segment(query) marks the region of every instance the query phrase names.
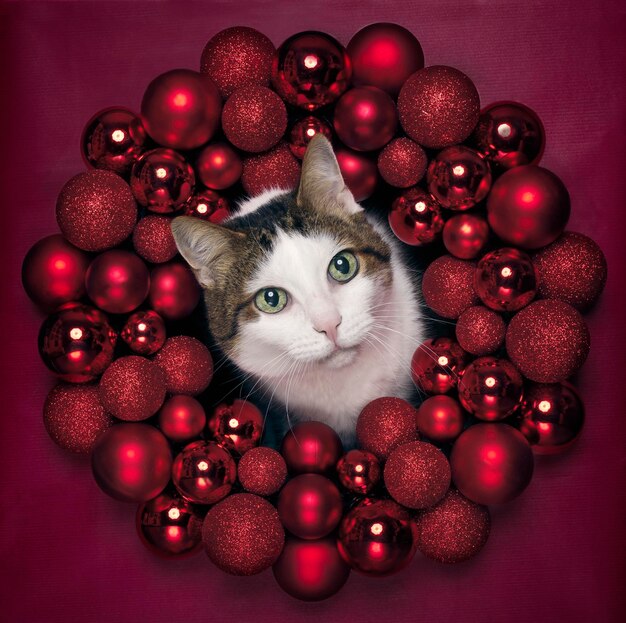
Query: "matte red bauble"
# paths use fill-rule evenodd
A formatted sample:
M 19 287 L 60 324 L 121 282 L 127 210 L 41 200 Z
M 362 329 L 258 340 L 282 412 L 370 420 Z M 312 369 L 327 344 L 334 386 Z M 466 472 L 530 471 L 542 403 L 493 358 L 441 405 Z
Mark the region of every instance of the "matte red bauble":
M 465 414 L 458 401 L 448 395 L 435 395 L 424 400 L 420 406 L 416 418 L 418 430 L 420 434 L 437 443 L 444 443 L 452 441 L 460 435 L 464 427 Z
M 251 449 L 241 458 L 238 464 L 238 479 L 245 490 L 258 495 L 269 496 L 280 490 L 287 477 L 287 465 L 282 455 L 275 450 L 264 445 Z
M 236 465 L 230 454 L 216 443 L 204 441 L 196 441 L 187 445 L 175 458 L 172 467 L 172 481 L 181 495 L 190 502 L 198 504 L 213 504 L 229 494 L 236 479 Z
M 150 500 L 161 493 L 169 481 L 172 462 L 171 452 L 167 440 L 157 429 L 147 424 L 137 423 L 122 423 L 109 428 L 98 439 L 92 453 L 92 468 L 95 479 L 100 488 L 111 497 L 121 501 L 138 503 Z
M 226 198 L 221 196 L 215 191 L 209 189 L 205 189 L 193 195 L 186 205 L 184 213 L 187 216 L 191 216 L 217 224 L 221 223 L 230 216 L 229 204 Z
M 165 372 L 167 392 L 177 394 L 196 395 L 202 392 L 207 388 L 213 377 L 213 362 L 211 354 L 207 347 L 201 342 L 193 337 L 181 335 L 169 338 L 152 360 Z
M 477 503 L 488 505 L 508 502 L 520 495 L 528 485 L 532 477 L 534 463 L 531 448 L 523 435 L 511 426 L 499 423 L 481 423 L 468 428 L 456 441 L 451 456 L 452 478 L 458 489 L 464 496 Z
M 351 492 L 361 494 L 365 494 L 369 493 L 377 486 L 381 479 L 382 471 L 380 463 L 375 454 L 364 450 L 354 449 L 347 452 L 339 461 L 337 465 L 337 474 L 340 484 L 346 489 Z
M 331 141 L 332 135 L 332 131 L 329 125 L 324 121 L 314 116 L 307 116 L 294 123 L 289 134 L 289 146 L 294 156 L 302 160 L 309 142 L 317 134 L 322 134 Z
M 459 344 L 466 352 L 477 356 L 490 354 L 498 350 L 504 342 L 506 329 L 506 325 L 501 315 L 483 306 L 472 306 L 463 311 L 456 322 L 456 337 Z
M 121 337 L 128 346 L 134 353 L 145 356 L 154 354 L 164 345 L 166 338 L 166 333 L 164 321 L 157 313 L 151 310 L 135 312 L 128 318 L 120 334 Z
M 403 242 L 412 246 L 418 246 L 432 242 L 443 229 L 444 223 L 439 205 L 433 197 L 420 188 L 416 187 L 407 190 L 394 200 L 388 215 L 389 225 L 396 236 Z
M 456 387 L 459 376 L 467 364 L 469 359 L 467 355 L 455 341 L 445 336 L 427 340 L 415 350 L 411 363 L 411 371 L 413 380 L 422 391 L 431 394 L 444 394 Z
M 165 436 L 172 441 L 179 443 L 185 443 L 190 441 L 195 438 L 200 436 L 206 424 L 206 415 L 204 409 L 200 403 L 192 397 L 185 395 L 175 395 L 165 401 L 158 414 L 158 423 L 159 427 Z
M 480 253 L 486 244 L 489 236 L 489 227 L 486 221 L 482 217 L 471 214 L 458 214 L 449 219 L 445 224 L 443 230 L 443 241 L 445 246 L 449 253 L 458 258 L 467 260 L 476 258 Z
M 291 473 L 317 473 L 324 474 L 332 471 L 343 452 L 342 442 L 336 432 L 329 426 L 321 422 L 311 421 L 298 423 L 291 427 L 282 440 L 281 452 Z
M 263 432 L 264 416 L 256 406 L 245 400 L 235 399 L 232 404 L 223 403 L 217 406 L 209 418 L 207 424 L 208 431 L 219 444 L 236 454 L 242 455 L 259 444 Z
M 228 143 L 215 143 L 209 145 L 202 150 L 198 157 L 196 164 L 196 168 L 200 181 L 209 188 L 215 190 L 220 190 L 228 188 L 234 184 L 240 179 L 242 171 L 242 164 L 241 159 L 235 150 Z
M 137 254 L 147 261 L 154 263 L 162 263 L 171 260 L 178 252 L 171 230 L 171 219 L 164 216 L 149 215 L 142 218 L 137 224 L 133 232 L 133 245 Z
M 151 272 L 149 298 L 149 305 L 167 320 L 178 320 L 191 314 L 200 301 L 200 288 L 192 272 L 186 265 L 176 262 L 156 266 Z
M 358 152 L 353 151 L 346 148 L 338 148 L 335 153 L 336 157 L 343 179 L 357 202 L 362 201 L 370 197 L 373 193 L 376 187 L 378 179 L 378 175 L 376 163 L 367 156 Z
M 287 190 L 296 188 L 300 178 L 301 168 L 299 162 L 292 153 L 287 143 L 281 142 L 273 149 L 268 152 L 246 158 L 243 163 L 242 184 L 244 189 L 249 196 L 255 196 L 271 188 L 279 188 Z
M 387 144 L 378 156 L 378 170 L 385 181 L 392 186 L 402 188 L 413 186 L 423 178 L 428 162 L 424 150 L 415 142 L 405 137 L 401 137 L 393 140 Z

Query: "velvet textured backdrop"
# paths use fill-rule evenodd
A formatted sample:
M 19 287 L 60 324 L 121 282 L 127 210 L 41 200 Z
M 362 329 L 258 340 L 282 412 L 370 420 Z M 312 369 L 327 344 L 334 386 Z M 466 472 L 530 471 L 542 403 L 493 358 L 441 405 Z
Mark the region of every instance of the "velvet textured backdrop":
M 88 621 L 415 621 L 619 621 L 624 612 L 625 544 L 624 504 L 626 429 L 622 391 L 625 248 L 624 216 L 626 13 L 622 2 L 457 1 L 453 0 L 300 2 L 249 0 L 245 2 L 5 2 L 0 8 L 2 179 L 2 381 L 4 385 L 0 423 L 2 505 L 0 618 L 8 623 Z M 592 352 L 577 382 L 589 408 L 584 436 L 568 455 L 538 461 L 535 478 L 523 496 L 493 513 L 493 534 L 481 556 L 458 567 L 441 567 L 418 556 L 408 571 L 381 581 L 353 575 L 342 593 L 324 603 L 306 605 L 293 600 L 275 586 L 271 571 L 251 578 L 231 578 L 214 569 L 203 556 L 176 562 L 161 561 L 146 551 L 134 533 L 134 507 L 112 501 L 96 488 L 86 461 L 65 455 L 48 439 L 41 422 L 41 407 L 52 380 L 38 359 L 36 337 L 41 317 L 20 290 L 19 271 L 24 253 L 37 239 L 55 231 L 54 202 L 63 182 L 83 168 L 77 145 L 83 124 L 96 109 L 118 104 L 137 109 L 145 86 L 153 76 L 174 67 L 197 67 L 203 44 L 217 31 L 239 23 L 261 29 L 277 44 L 298 30 L 317 29 L 329 32 L 345 43 L 362 25 L 377 21 L 395 21 L 411 29 L 422 42 L 428 64 L 451 64 L 472 76 L 485 103 L 508 98 L 525 102 L 541 114 L 549 138 L 543 164 L 563 178 L 574 200 L 570 228 L 590 235 L 602 245 L 609 262 L 609 282 L 602 300 L 588 317 L 593 341 Z

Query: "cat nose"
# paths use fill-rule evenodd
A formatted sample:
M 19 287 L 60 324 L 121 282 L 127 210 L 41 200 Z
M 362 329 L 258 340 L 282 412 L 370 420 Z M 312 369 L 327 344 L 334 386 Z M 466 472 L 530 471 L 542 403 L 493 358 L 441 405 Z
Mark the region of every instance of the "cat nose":
M 330 339 L 333 344 L 337 344 L 337 332 L 343 318 L 337 314 L 332 314 L 334 315 L 316 319 L 313 324 L 314 329 L 319 333 L 324 333 Z

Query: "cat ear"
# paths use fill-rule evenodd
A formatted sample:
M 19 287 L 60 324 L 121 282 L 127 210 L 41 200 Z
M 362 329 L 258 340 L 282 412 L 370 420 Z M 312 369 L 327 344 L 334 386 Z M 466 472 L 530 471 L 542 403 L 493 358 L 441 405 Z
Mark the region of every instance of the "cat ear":
M 172 233 L 178 249 L 180 253 L 195 273 L 197 279 L 202 286 L 212 287 L 218 279 L 225 278 L 231 264 L 237 256 L 237 247 L 246 235 L 242 233 L 232 231 L 223 226 L 192 217 L 181 216 L 174 219 L 171 224 Z
M 356 201 L 344 181 L 331 144 L 323 134 L 316 134 L 309 143 L 303 159 L 301 178 L 297 196 L 297 205 L 308 205 L 314 208 L 342 214 L 352 214 L 362 211 L 361 207 Z

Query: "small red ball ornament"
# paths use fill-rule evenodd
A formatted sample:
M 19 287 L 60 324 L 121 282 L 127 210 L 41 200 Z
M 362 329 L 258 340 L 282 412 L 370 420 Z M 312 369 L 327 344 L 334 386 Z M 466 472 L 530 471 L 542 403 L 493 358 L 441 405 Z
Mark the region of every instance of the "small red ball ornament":
M 339 461 L 337 465 L 337 475 L 340 483 L 344 488 L 353 493 L 364 494 L 370 493 L 377 486 L 381 479 L 382 473 L 380 462 L 374 454 L 364 450 L 354 449 L 347 452 Z
M 137 224 L 133 232 L 133 245 L 137 254 L 147 261 L 154 263 L 162 263 L 171 260 L 177 253 L 177 248 L 171 230 L 171 219 L 164 216 L 149 215 L 141 219 Z
M 147 356 L 155 353 L 164 345 L 166 338 L 166 333 L 164 321 L 157 313 L 151 310 L 136 312 L 129 317 L 121 331 L 120 336 L 132 351 L 137 354 Z
M 219 444 L 238 455 L 243 455 L 249 450 L 259 444 L 263 432 L 264 416 L 256 406 L 245 400 L 235 399 L 232 404 L 222 403 L 215 408 L 208 420 L 207 427 L 210 434 Z
M 291 151 L 287 143 L 281 142 L 273 149 L 268 152 L 246 158 L 243 163 L 242 184 L 244 189 L 249 196 L 255 196 L 271 188 L 279 188 L 287 190 L 293 189 L 298 185 L 301 171 L 300 164 Z
M 420 406 L 416 418 L 418 430 L 420 434 L 437 443 L 444 443 L 452 441 L 460 435 L 464 427 L 465 415 L 458 401 L 447 395 L 436 395 L 425 400 Z
M 311 421 L 295 424 L 284 436 L 281 447 L 281 452 L 291 473 L 317 473 L 324 474 L 332 471 L 343 452 L 342 442 L 336 432 L 329 426 L 321 422 Z
M 467 355 L 455 341 L 445 336 L 427 340 L 415 350 L 411 364 L 411 371 L 413 380 L 422 391 L 431 394 L 444 394 L 456 387 L 459 376 L 467 364 L 469 359 Z
M 389 225 L 396 236 L 403 242 L 412 246 L 418 246 L 432 242 L 442 230 L 444 223 L 439 205 L 433 197 L 420 188 L 416 187 L 407 190 L 394 200 L 388 215 Z
M 449 219 L 445 224 L 443 230 L 443 241 L 445 246 L 449 253 L 458 258 L 468 260 L 476 258 L 480 253 L 486 244 L 489 236 L 489 227 L 486 221 L 482 217 L 471 214 L 458 214 Z
M 500 314 L 482 306 L 468 307 L 459 317 L 456 326 L 456 337 L 459 344 L 466 352 L 478 356 L 490 354 L 498 350 L 504 342 L 506 329 L 506 325 Z
M 213 376 L 213 362 L 211 354 L 206 346 L 198 340 L 189 336 L 176 336 L 168 339 L 165 344 L 154 357 L 154 362 L 161 367 L 165 374 L 167 391 L 174 394 L 197 395 L 207 388 Z
M 377 167 L 375 162 L 364 154 L 350 150 L 346 148 L 341 148 L 336 150 L 335 154 L 343 179 L 357 202 L 362 201 L 370 197 L 373 193 L 376 187 L 378 179 Z
M 191 314 L 200 301 L 200 288 L 192 272 L 186 265 L 176 262 L 156 266 L 151 272 L 150 282 L 149 301 L 150 306 L 167 320 L 178 320 Z
M 330 140 L 332 139 L 332 131 L 329 125 L 324 121 L 314 116 L 307 116 L 294 123 L 289 134 L 289 146 L 294 156 L 302 160 L 309 142 L 317 134 L 321 134 Z
M 401 137 L 393 140 L 387 144 L 378 156 L 378 170 L 385 181 L 392 186 L 402 188 L 407 188 L 418 183 L 424 175 L 428 162 L 424 150 L 415 142 L 405 137 Z
M 159 427 L 165 436 L 172 441 L 179 443 L 186 443 L 197 437 L 199 437 L 206 424 L 206 415 L 202 406 L 198 401 L 191 397 L 186 395 L 175 395 L 165 401 L 158 414 L 158 423 Z
M 281 454 L 271 448 L 264 446 L 249 449 L 240 460 L 238 466 L 238 477 L 241 484 L 246 491 L 263 496 L 269 496 L 280 490 L 287 477 L 287 466 Z
M 193 195 L 191 199 L 187 202 L 184 214 L 187 216 L 193 216 L 197 218 L 217 224 L 221 223 L 230 216 L 229 204 L 226 198 L 221 196 L 215 191 L 209 189 L 205 189 Z
M 234 184 L 240 179 L 242 171 L 242 164 L 241 159 L 235 150 L 228 143 L 214 143 L 205 147 L 199 155 L 196 163 L 196 167 L 200 181 L 209 188 L 215 190 L 222 190 L 228 188 Z

